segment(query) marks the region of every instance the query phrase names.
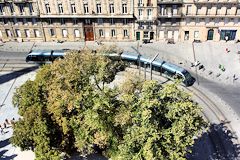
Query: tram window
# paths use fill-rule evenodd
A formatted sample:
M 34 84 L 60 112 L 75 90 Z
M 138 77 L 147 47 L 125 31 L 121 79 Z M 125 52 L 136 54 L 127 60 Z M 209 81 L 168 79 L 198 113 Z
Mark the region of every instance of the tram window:
M 178 73 L 173 77 L 176 79 L 182 79 L 183 77 L 179 74 Z

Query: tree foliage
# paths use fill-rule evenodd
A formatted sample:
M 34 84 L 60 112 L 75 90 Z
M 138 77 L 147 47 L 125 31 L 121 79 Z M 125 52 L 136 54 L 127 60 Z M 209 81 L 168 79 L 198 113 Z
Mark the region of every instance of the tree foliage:
M 14 126 L 14 132 L 11 141 L 14 145 L 21 147 L 21 149 L 26 150 L 30 149 L 34 151 L 36 155 L 36 159 L 42 160 L 53 159 L 61 159 L 61 153 L 65 153 L 70 154 L 77 151 L 81 154 L 89 154 L 100 150 L 104 155 L 113 159 L 184 159 L 189 147 L 194 143 L 193 137 L 197 135 L 206 125 L 203 119 L 200 115 L 200 107 L 195 104 L 191 99 L 190 95 L 177 88 L 177 84 L 163 86 L 154 81 L 148 81 L 144 82 L 135 77 L 129 78 L 123 85 L 116 88 L 110 88 L 106 85 L 113 81 L 117 72 L 125 67 L 124 63 L 120 61 L 113 61 L 97 54 L 92 54 L 90 50 L 84 50 L 78 53 L 75 51 L 70 52 L 63 60 L 56 61 L 52 64 L 43 66 L 39 71 L 34 81 L 28 81 L 18 89 L 14 95 L 13 102 L 19 109 L 19 113 L 22 117 Z M 97 51 L 104 54 L 104 49 Z

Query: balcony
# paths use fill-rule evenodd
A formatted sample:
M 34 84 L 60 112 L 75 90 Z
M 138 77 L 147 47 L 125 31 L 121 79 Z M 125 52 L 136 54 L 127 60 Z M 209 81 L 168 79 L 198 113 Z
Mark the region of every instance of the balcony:
M 138 3 L 138 7 L 144 7 L 144 4 L 142 3 Z
M 147 7 L 153 7 L 153 4 L 151 3 L 147 3 Z
M 138 26 L 138 29 L 142 29 L 143 31 L 144 27 L 145 26 Z
M 182 13 L 180 11 L 177 13 L 165 13 L 167 14 L 158 13 L 158 18 L 181 18 L 182 17 Z
M 183 0 L 158 0 L 158 4 L 182 4 L 183 2 Z
M 152 30 L 154 28 L 151 26 L 147 26 L 148 31 L 149 30 Z
M 194 3 L 197 4 L 204 4 L 205 3 L 212 4 L 210 3 L 215 4 L 224 3 L 224 4 L 228 3 L 226 4 L 235 4 L 239 3 L 238 0 L 194 0 Z

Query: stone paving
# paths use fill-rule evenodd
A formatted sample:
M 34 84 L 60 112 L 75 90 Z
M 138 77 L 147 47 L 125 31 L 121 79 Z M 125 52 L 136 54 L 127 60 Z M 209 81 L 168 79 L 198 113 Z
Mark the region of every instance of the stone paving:
M 151 58 L 157 53 L 159 53 L 158 59 L 162 59 L 172 63 L 177 64 L 189 70 L 196 74 L 195 68 L 191 66 L 196 61 L 199 61 L 200 63 L 197 68 L 202 64 L 205 68 L 197 71 L 198 76 L 202 76 L 213 81 L 227 84 L 238 85 L 240 84 L 240 43 L 228 42 L 213 42 L 208 42 L 197 43 L 185 42 L 179 42 L 175 44 L 168 44 L 165 42 L 155 42 L 147 44 L 143 44 L 136 42 L 118 42 L 114 43 L 108 42 L 101 42 L 104 44 L 109 45 L 113 44 L 118 46 L 126 51 L 137 53 L 137 47 L 141 55 L 145 55 Z M 76 50 L 84 48 L 86 46 L 90 48 L 95 49 L 100 46 L 95 42 L 66 42 L 62 43 L 52 42 L 25 42 L 21 43 L 15 42 L 8 42 L 1 46 L 0 47 L 0 51 L 9 52 L 28 52 L 32 49 L 76 49 Z M 224 72 L 219 68 L 220 64 L 225 70 Z M 194 60 L 194 51 L 195 53 L 195 61 Z
M 205 70 L 197 70 L 197 74 L 213 81 L 228 84 L 239 86 L 240 84 L 240 63 L 240 44 L 236 44 L 232 42 L 205 42 L 201 43 L 194 43 L 195 59 L 205 66 Z M 109 45 L 114 44 L 130 52 L 137 52 L 137 47 L 139 50 L 140 54 L 145 55 L 151 58 L 157 53 L 159 53 L 158 58 L 177 64 L 189 70 L 194 74 L 195 72 L 195 68 L 191 67 L 191 63 L 194 63 L 194 56 L 192 43 L 188 42 L 184 42 L 173 44 L 167 44 L 164 42 L 157 42 L 146 44 L 139 44 L 139 48 L 138 46 L 138 42 L 130 42 L 126 43 L 120 42 L 118 43 L 105 43 Z M 34 78 L 35 72 L 30 72 L 26 74 L 15 78 L 10 81 L 0 84 L 0 123 L 2 125 L 6 118 L 9 119 L 15 118 L 17 120 L 19 117 L 17 113 L 17 108 L 13 107 L 11 98 L 16 87 L 22 85 L 28 78 Z M 0 47 L 0 52 L 28 52 L 32 49 L 81 49 L 86 46 L 95 49 L 100 46 L 94 42 L 87 42 L 86 45 L 82 42 L 65 42 L 61 44 L 54 42 L 36 42 L 38 43 L 28 42 L 21 43 L 13 42 L 5 43 Z M 0 135 L 0 157 L 4 159 L 24 159 L 30 160 L 34 159 L 34 155 L 31 151 L 26 152 L 22 152 L 17 148 L 13 147 L 8 141 L 12 133 L 11 126 L 4 131 L 8 132 L 4 135 Z M 11 73 L 5 72 L 1 72 L 0 77 L 4 75 L 11 76 Z M 219 64 L 223 65 L 225 69 L 224 72 L 219 69 Z M 239 125 L 238 121 L 235 121 L 235 126 Z M 218 73 L 221 75 L 217 77 Z M 235 74 L 235 81 L 233 79 Z M 231 117 L 231 114 L 227 115 Z M 236 119 L 233 115 L 232 117 Z M 208 73 L 212 72 L 212 74 Z

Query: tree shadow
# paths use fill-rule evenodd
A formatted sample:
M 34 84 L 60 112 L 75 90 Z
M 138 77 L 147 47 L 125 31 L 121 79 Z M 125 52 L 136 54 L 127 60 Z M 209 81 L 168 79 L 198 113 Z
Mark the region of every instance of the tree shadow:
M 25 74 L 35 70 L 39 68 L 39 66 L 32 66 L 34 67 L 30 67 L 26 68 L 16 71 L 6 74 L 0 76 L 0 84 L 6 83 L 7 82 L 11 80 L 21 76 Z
M 10 160 L 14 159 L 17 155 L 13 154 L 15 155 L 8 156 L 4 156 L 4 154 L 9 150 L 4 150 L 0 151 L 0 160 Z
M 211 124 L 208 131 L 203 134 L 197 139 L 196 139 L 194 144 L 192 148 L 192 153 L 186 156 L 188 160 L 217 160 L 215 159 L 224 160 L 236 160 L 240 158 L 240 146 L 238 143 L 237 145 L 237 138 L 232 131 L 231 131 L 224 125 L 230 122 L 222 122 L 224 123 L 216 124 Z M 232 141 L 236 141 L 234 144 Z
M 6 139 L 2 141 L 0 141 L 0 148 L 2 148 L 10 144 L 9 139 L 10 138 Z M 1 155 L 1 154 L 0 153 L 0 155 Z

